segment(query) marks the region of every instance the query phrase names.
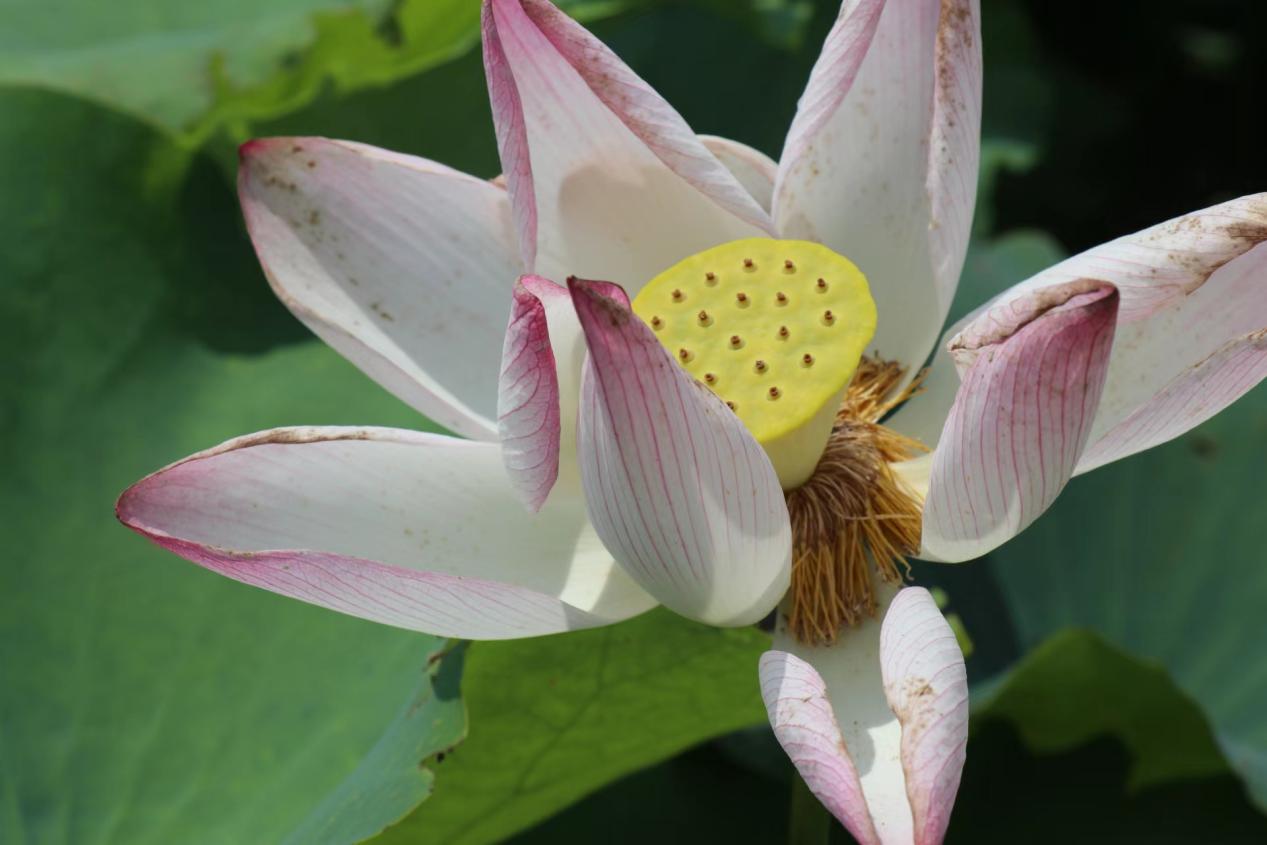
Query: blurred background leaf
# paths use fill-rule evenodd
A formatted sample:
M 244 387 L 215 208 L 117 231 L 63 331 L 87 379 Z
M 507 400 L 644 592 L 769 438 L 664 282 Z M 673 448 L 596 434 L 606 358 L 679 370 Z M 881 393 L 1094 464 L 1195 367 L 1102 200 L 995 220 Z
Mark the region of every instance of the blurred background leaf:
M 538 821 L 605 784 L 719 734 L 766 721 L 755 676 L 759 656 L 769 645 L 769 637 L 753 629 L 727 630 L 698 625 L 662 609 L 620 625 L 561 636 L 520 641 L 472 643 L 462 686 L 474 728 L 469 739 L 447 761 L 433 802 L 381 838 L 384 843 L 494 843 Z
M 974 705 L 973 717 L 977 722 L 1010 721 L 1031 750 L 1046 753 L 1068 751 L 1104 736 L 1115 736 L 1132 756 L 1127 786 L 1137 789 L 1156 784 L 1223 774 L 1228 768 L 1200 708 L 1177 688 L 1163 668 L 1133 660 L 1088 631 L 1067 628 L 1051 636 L 1026 655 L 992 694 L 985 695 Z M 1103 706 L 1085 706 L 1098 700 Z
M 1246 779 L 1258 804 L 1267 808 L 1267 668 L 1262 648 L 1267 641 L 1267 615 L 1262 609 L 1267 590 L 1267 568 L 1262 565 L 1267 506 L 1262 483 L 1262 458 L 1267 448 L 1267 395 L 1260 388 L 1241 400 L 1238 406 L 1176 441 L 1074 480 L 1049 517 L 994 554 L 991 561 L 1024 648 L 1033 645 L 1061 626 L 1078 625 L 1092 629 L 1117 648 L 1165 666 L 1178 685 L 1203 709 L 1230 764 Z
M 184 3 L 167 0 L 127 0 L 106 4 L 88 0 L 17 0 L 5 10 L 5 26 L 0 32 L 0 85 L 29 86 L 67 92 L 132 115 L 188 145 L 198 145 L 223 129 L 235 143 L 246 139 L 252 122 L 280 117 L 305 105 L 327 88 L 339 94 L 393 83 L 465 53 L 479 41 L 479 3 L 471 0 L 224 0 L 214 3 Z M 811 9 L 806 0 L 750 0 L 736 3 L 696 0 L 749 27 L 771 44 L 788 48 L 799 46 Z M 582 20 L 591 21 L 658 0 L 559 0 L 558 5 Z
M 432 684 L 441 640 L 372 625 L 247 588 L 184 563 L 118 526 L 110 505 L 124 486 L 169 461 L 242 432 L 296 422 L 419 424 L 419 420 L 329 350 L 311 342 L 252 357 L 223 354 L 201 344 L 176 315 L 190 284 L 220 284 L 228 295 L 254 278 L 221 279 L 186 242 L 191 235 L 225 233 L 245 251 L 238 228 L 203 216 L 233 214 L 233 199 L 216 172 L 195 180 L 197 198 L 143 199 L 139 163 L 154 138 L 133 120 L 50 94 L 0 92 L 0 171 L 7 190 L 0 195 L 0 270 L 7 386 L 4 404 L 0 498 L 9 527 L 0 590 L 0 842 L 274 842 L 304 829 L 303 842 L 349 842 L 371 835 L 405 814 L 430 792 L 432 774 L 420 765 L 461 739 L 466 724 L 453 677 Z

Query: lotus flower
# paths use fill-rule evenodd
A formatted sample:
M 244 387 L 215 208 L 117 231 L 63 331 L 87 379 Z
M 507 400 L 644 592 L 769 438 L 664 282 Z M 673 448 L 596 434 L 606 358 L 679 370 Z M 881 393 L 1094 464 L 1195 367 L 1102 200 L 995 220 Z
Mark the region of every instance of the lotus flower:
M 1099 246 L 1019 283 L 939 338 L 964 260 L 977 183 L 981 73 L 977 0 L 847 0 L 816 63 L 777 164 L 743 143 L 695 135 L 676 112 L 599 41 L 544 0 L 487 0 L 483 12 L 483 52 L 505 179 L 488 182 L 421 159 L 353 143 L 312 138 L 254 140 L 241 148 L 240 194 L 249 231 L 271 285 L 301 321 L 388 390 L 461 437 L 378 428 L 288 428 L 249 435 L 182 460 L 136 483 L 118 501 L 119 519 L 163 547 L 231 578 L 356 616 L 445 636 L 491 639 L 547 634 L 617 622 L 659 605 L 716 626 L 753 624 L 778 608 L 773 647 L 760 661 L 761 686 L 775 734 L 814 793 L 861 843 L 939 843 L 946 829 L 964 758 L 968 696 L 963 658 L 928 592 L 903 585 L 907 556 L 953 562 L 978 557 L 1028 526 L 1073 476 L 1175 437 L 1230 404 L 1266 372 L 1267 195 L 1238 199 Z

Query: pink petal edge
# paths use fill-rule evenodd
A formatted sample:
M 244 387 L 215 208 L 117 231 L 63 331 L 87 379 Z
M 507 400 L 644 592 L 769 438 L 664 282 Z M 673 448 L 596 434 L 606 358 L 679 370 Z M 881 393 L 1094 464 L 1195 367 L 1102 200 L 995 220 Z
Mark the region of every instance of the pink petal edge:
M 887 611 L 882 624 L 879 655 L 886 698 L 902 726 L 901 757 L 913 819 L 915 845 L 941 845 L 949 823 L 966 756 L 969 714 L 969 694 L 964 657 L 954 634 L 927 590 L 916 587 L 900 590 Z
M 524 276 L 515 284 L 511 317 L 506 334 L 499 388 L 498 425 L 503 457 L 511 482 L 529 510 L 535 512 L 541 508 L 558 478 L 561 434 L 559 380 L 555 355 L 552 346 L 543 297 L 567 297 L 566 290 L 540 277 Z
M 811 664 L 788 652 L 772 650 L 762 654 L 759 665 L 761 693 L 774 734 L 810 790 L 861 845 L 879 845 L 880 841 L 864 797 L 859 776 L 848 751 L 823 679 Z

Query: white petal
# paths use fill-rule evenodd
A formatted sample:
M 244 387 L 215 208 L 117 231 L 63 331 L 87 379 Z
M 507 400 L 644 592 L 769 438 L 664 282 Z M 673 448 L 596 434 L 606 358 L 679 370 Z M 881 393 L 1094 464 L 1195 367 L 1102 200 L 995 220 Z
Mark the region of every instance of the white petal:
M 1084 472 L 1175 438 L 1219 412 L 1267 377 L 1267 327 L 1232 339 L 1209 355 L 1184 369 L 1149 399 L 1107 431 L 1084 452 L 1078 464 L 1077 472 Z
M 701 135 L 700 140 L 732 174 L 764 211 L 769 212 L 771 208 L 775 181 L 777 177 L 778 165 L 764 153 L 743 143 L 717 136 Z
M 274 138 L 250 142 L 242 147 L 239 192 L 250 234 L 267 277 L 282 301 L 312 330 L 386 388 L 435 421 L 470 438 L 493 439 L 501 340 L 509 308 L 508 293 L 520 270 L 505 191 L 432 162 L 360 145 L 317 138 Z
M 874 345 L 881 355 L 917 368 L 925 361 L 949 308 L 966 252 L 977 180 L 981 81 L 979 13 L 977 0 L 846 0 L 814 68 L 785 145 L 774 201 L 774 214 L 781 236 L 819 241 L 852 259 L 868 277 L 880 317 Z
M 708 624 L 739 625 L 757 622 L 773 609 L 790 584 L 791 527 L 783 494 L 768 457 L 739 420 L 711 391 L 694 381 L 665 350 L 627 306 L 594 283 L 570 279 L 573 301 L 586 335 L 590 355 L 582 391 L 578 449 L 589 512 L 599 536 L 635 580 L 670 609 Z
M 944 835 L 963 766 L 968 724 L 967 682 L 962 653 L 930 595 L 920 587 L 888 591 L 881 596 L 883 623 L 873 619 L 842 633 L 839 643 L 829 647 L 808 647 L 789 637 L 781 624 L 773 648 L 761 660 L 762 693 L 775 734 L 811 790 L 862 845 L 937 845 Z
M 525 513 L 506 479 L 497 445 L 390 429 L 340 428 L 297 428 L 268 431 L 234 440 L 171 465 L 130 487 L 119 500 L 116 511 L 125 524 L 162 546 L 226 576 L 308 602 L 383 623 L 446 636 L 489 639 L 529 636 L 611 623 L 649 609 L 655 602 L 616 567 L 587 523 L 580 501 L 556 498 L 535 517 Z
M 1105 283 L 1083 280 L 1036 291 L 992 308 L 969 324 L 951 344 L 951 352 L 962 373 L 962 382 L 935 452 L 924 513 L 921 557 L 950 561 L 967 560 L 993 549 L 1026 527 L 1050 505 L 1071 476 L 1086 443 L 1104 383 L 1112 343 L 1117 310 L 1117 290 Z
M 542 0 L 487 0 L 484 13 L 484 55 L 503 165 L 521 234 L 536 244 L 524 250 L 538 273 L 558 280 L 573 275 L 612 279 L 634 292 L 651 277 L 691 254 L 731 240 L 768 234 L 774 230 L 767 214 L 697 138 L 680 116 L 604 45 L 552 5 Z

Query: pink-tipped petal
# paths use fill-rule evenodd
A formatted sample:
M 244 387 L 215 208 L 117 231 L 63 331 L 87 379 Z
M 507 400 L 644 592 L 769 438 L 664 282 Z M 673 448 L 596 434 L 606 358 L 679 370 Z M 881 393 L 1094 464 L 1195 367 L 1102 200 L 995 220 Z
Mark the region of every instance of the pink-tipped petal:
M 902 727 L 901 758 L 912 813 L 915 845 L 938 845 L 944 840 L 965 760 L 968 734 L 969 692 L 963 655 L 953 632 L 928 591 L 921 588 L 907 588 L 897 594 L 884 617 L 880 641 L 880 661 L 886 698 Z
M 785 144 L 774 199 L 774 214 L 781 236 L 820 241 L 852 259 L 868 277 L 880 316 L 874 346 L 880 354 L 918 368 L 932 347 L 953 297 L 966 251 L 977 180 L 981 86 L 979 10 L 977 0 L 847 0 L 813 70 Z
M 294 598 L 378 622 L 445 636 L 490 639 L 530 636 L 607 624 L 649 609 L 655 603 L 615 565 L 589 527 L 580 500 L 554 500 L 535 517 L 525 514 L 507 480 L 497 445 L 390 429 L 360 428 L 277 429 L 237 439 L 167 467 L 132 486 L 121 496 L 116 509 L 122 522 L 165 548 L 228 577 Z
M 859 775 L 850 757 L 823 679 L 809 663 L 788 652 L 772 650 L 762 656 L 759 666 L 761 693 L 775 737 L 811 791 L 861 845 L 875 845 L 879 843 L 863 794 Z
M 922 589 L 882 587 L 879 616 L 843 631 L 832 646 L 806 646 L 790 636 L 781 618 L 774 635 L 774 649 L 761 659 L 761 690 L 776 736 L 810 789 L 862 845 L 938 845 L 944 833 L 960 775 L 967 732 L 967 686 L 963 658 L 952 633 L 929 594 Z
M 521 237 L 536 239 L 522 248 L 536 272 L 556 279 L 575 274 L 612 279 L 634 289 L 689 254 L 735 239 L 772 233 L 769 216 L 661 97 L 587 31 L 545 0 L 487 0 L 484 9 L 484 50 L 491 98 L 501 153 Z
M 508 310 L 507 293 L 520 270 L 506 192 L 495 186 L 428 161 L 361 145 L 318 138 L 271 138 L 242 146 L 239 193 L 248 229 L 264 271 L 278 296 L 309 328 L 390 391 L 435 421 L 466 436 L 489 440 L 495 438 L 498 355 Z
M 790 584 L 791 526 L 782 491 L 769 459 L 736 416 L 711 391 L 694 381 L 669 355 L 627 305 L 596 284 L 572 278 L 568 283 L 590 352 L 582 388 L 578 449 L 582 481 L 594 527 L 616 559 L 642 587 L 671 609 L 696 620 L 717 625 L 748 625 L 766 616 Z
M 778 165 L 764 153 L 743 143 L 717 136 L 701 135 L 700 140 L 704 145 L 732 174 L 741 185 L 764 210 L 769 212 L 772 205 L 774 186 L 778 171 Z
M 1262 295 L 1267 269 L 1267 193 L 1227 202 L 1107 243 L 1058 264 L 1015 286 L 947 333 L 949 338 L 987 309 L 999 310 L 1014 300 L 1082 278 L 1104 279 L 1118 287 L 1121 302 L 1115 340 L 1101 399 L 1084 454 L 1075 471 L 1081 473 L 1176 437 L 1224 408 L 1261 380 L 1261 332 L 1267 328 L 1267 298 Z M 940 348 L 925 383 L 926 392 L 900 411 L 891 423 L 897 428 L 934 446 L 960 383 L 952 356 Z
M 552 345 L 544 299 L 553 295 L 568 300 L 567 290 L 539 277 L 525 276 L 515 284 L 511 314 L 504 345 L 498 404 L 498 424 L 503 458 L 512 484 L 527 508 L 534 513 L 543 505 L 558 478 L 559 468 L 561 425 L 558 365 Z
M 1081 280 L 1037 291 L 992 308 L 967 325 L 951 343 L 950 350 L 963 378 L 935 452 L 924 513 L 921 556 L 950 562 L 978 557 L 1018 533 L 1049 506 L 1071 476 L 1089 436 L 1102 391 L 1114 335 L 1118 298 L 1115 287 L 1101 282 Z

